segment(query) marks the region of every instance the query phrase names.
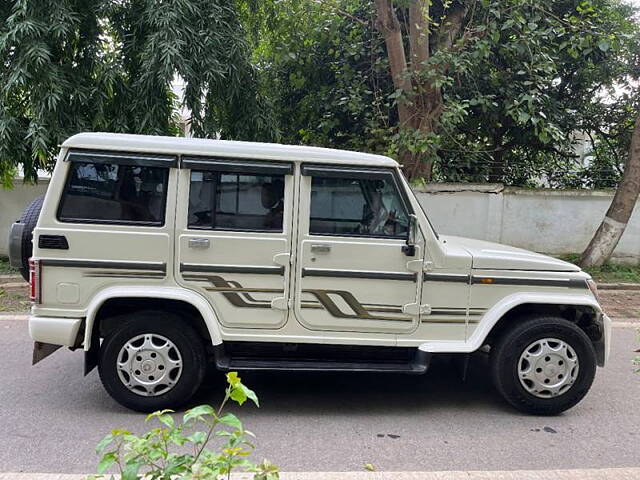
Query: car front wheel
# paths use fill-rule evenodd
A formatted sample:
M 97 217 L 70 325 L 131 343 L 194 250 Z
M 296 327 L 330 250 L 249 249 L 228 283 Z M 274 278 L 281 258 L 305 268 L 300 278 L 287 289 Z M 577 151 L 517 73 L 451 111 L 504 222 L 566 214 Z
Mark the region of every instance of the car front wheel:
M 597 363 L 595 350 L 592 343 L 583 330 L 573 323 L 563 318 L 547 316 L 535 316 L 522 321 L 504 333 L 491 349 L 491 366 L 494 383 L 500 394 L 512 405 L 523 412 L 541 415 L 550 415 L 557 414 L 574 406 L 586 395 L 593 382 Z
M 99 370 L 101 380 L 106 390 L 116 401 L 133 410 L 148 412 L 167 408 L 176 409 L 188 402 L 201 385 L 206 368 L 206 353 L 202 340 L 194 329 L 175 315 L 164 312 L 143 312 L 134 314 L 132 318 L 126 319 L 104 339 L 100 349 Z

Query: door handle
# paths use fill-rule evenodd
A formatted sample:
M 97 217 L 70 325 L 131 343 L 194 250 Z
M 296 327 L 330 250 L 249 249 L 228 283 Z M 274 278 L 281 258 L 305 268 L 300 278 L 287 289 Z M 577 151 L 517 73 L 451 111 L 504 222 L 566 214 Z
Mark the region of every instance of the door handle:
M 331 249 L 331 245 L 327 244 L 312 244 L 310 248 L 311 252 L 321 254 L 326 254 L 330 253 Z
M 208 238 L 191 238 L 188 240 L 188 244 L 189 248 L 201 249 L 205 249 L 210 247 L 210 242 Z

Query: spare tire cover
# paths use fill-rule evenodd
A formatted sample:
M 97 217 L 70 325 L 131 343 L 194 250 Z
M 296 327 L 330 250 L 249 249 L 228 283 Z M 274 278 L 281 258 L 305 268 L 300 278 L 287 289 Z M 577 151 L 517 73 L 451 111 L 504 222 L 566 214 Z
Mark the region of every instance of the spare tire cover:
M 44 195 L 36 198 L 23 212 L 18 222 L 24 225 L 21 242 L 21 265 L 19 269 L 22 276 L 26 281 L 29 281 L 29 270 L 28 259 L 32 256 L 33 248 L 32 242 L 33 236 L 33 231 L 37 223 L 43 203 Z

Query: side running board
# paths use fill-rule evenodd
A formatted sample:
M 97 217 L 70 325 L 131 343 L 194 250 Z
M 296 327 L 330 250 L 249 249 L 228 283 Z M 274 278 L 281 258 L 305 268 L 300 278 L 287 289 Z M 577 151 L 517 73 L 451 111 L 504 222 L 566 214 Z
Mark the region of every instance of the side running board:
M 271 358 L 265 359 L 250 357 L 231 357 L 227 355 L 223 345 L 215 347 L 215 363 L 217 368 L 222 371 L 245 370 L 259 371 L 259 370 L 282 371 L 292 370 L 301 371 L 362 372 L 367 372 L 419 374 L 424 374 L 428 368 L 432 354 L 416 349 L 413 359 L 409 362 L 372 362 L 336 360 L 310 360 L 286 358 Z

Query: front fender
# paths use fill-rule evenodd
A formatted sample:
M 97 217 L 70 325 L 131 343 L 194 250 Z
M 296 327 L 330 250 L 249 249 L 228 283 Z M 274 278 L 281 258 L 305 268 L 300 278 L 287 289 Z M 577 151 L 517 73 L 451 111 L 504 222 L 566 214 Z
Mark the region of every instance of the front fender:
M 556 293 L 517 293 L 504 297 L 491 308 L 485 314 L 471 336 L 465 342 L 446 341 L 423 342 L 418 349 L 432 353 L 471 353 L 481 348 L 487 337 L 493 328 L 504 315 L 516 307 L 523 304 L 562 305 L 589 306 L 601 314 L 602 310 L 595 297 L 586 294 Z
M 174 287 L 142 286 L 135 286 L 131 287 L 108 287 L 93 296 L 92 300 L 87 309 L 84 337 L 84 350 L 88 352 L 91 347 L 92 331 L 97 313 L 104 303 L 108 300 L 118 298 L 153 298 L 175 300 L 182 301 L 191 305 L 197 309 L 202 316 L 209 332 L 213 345 L 218 345 L 222 343 L 222 339 L 217 316 L 211 306 L 203 297 L 196 293 L 188 290 Z

